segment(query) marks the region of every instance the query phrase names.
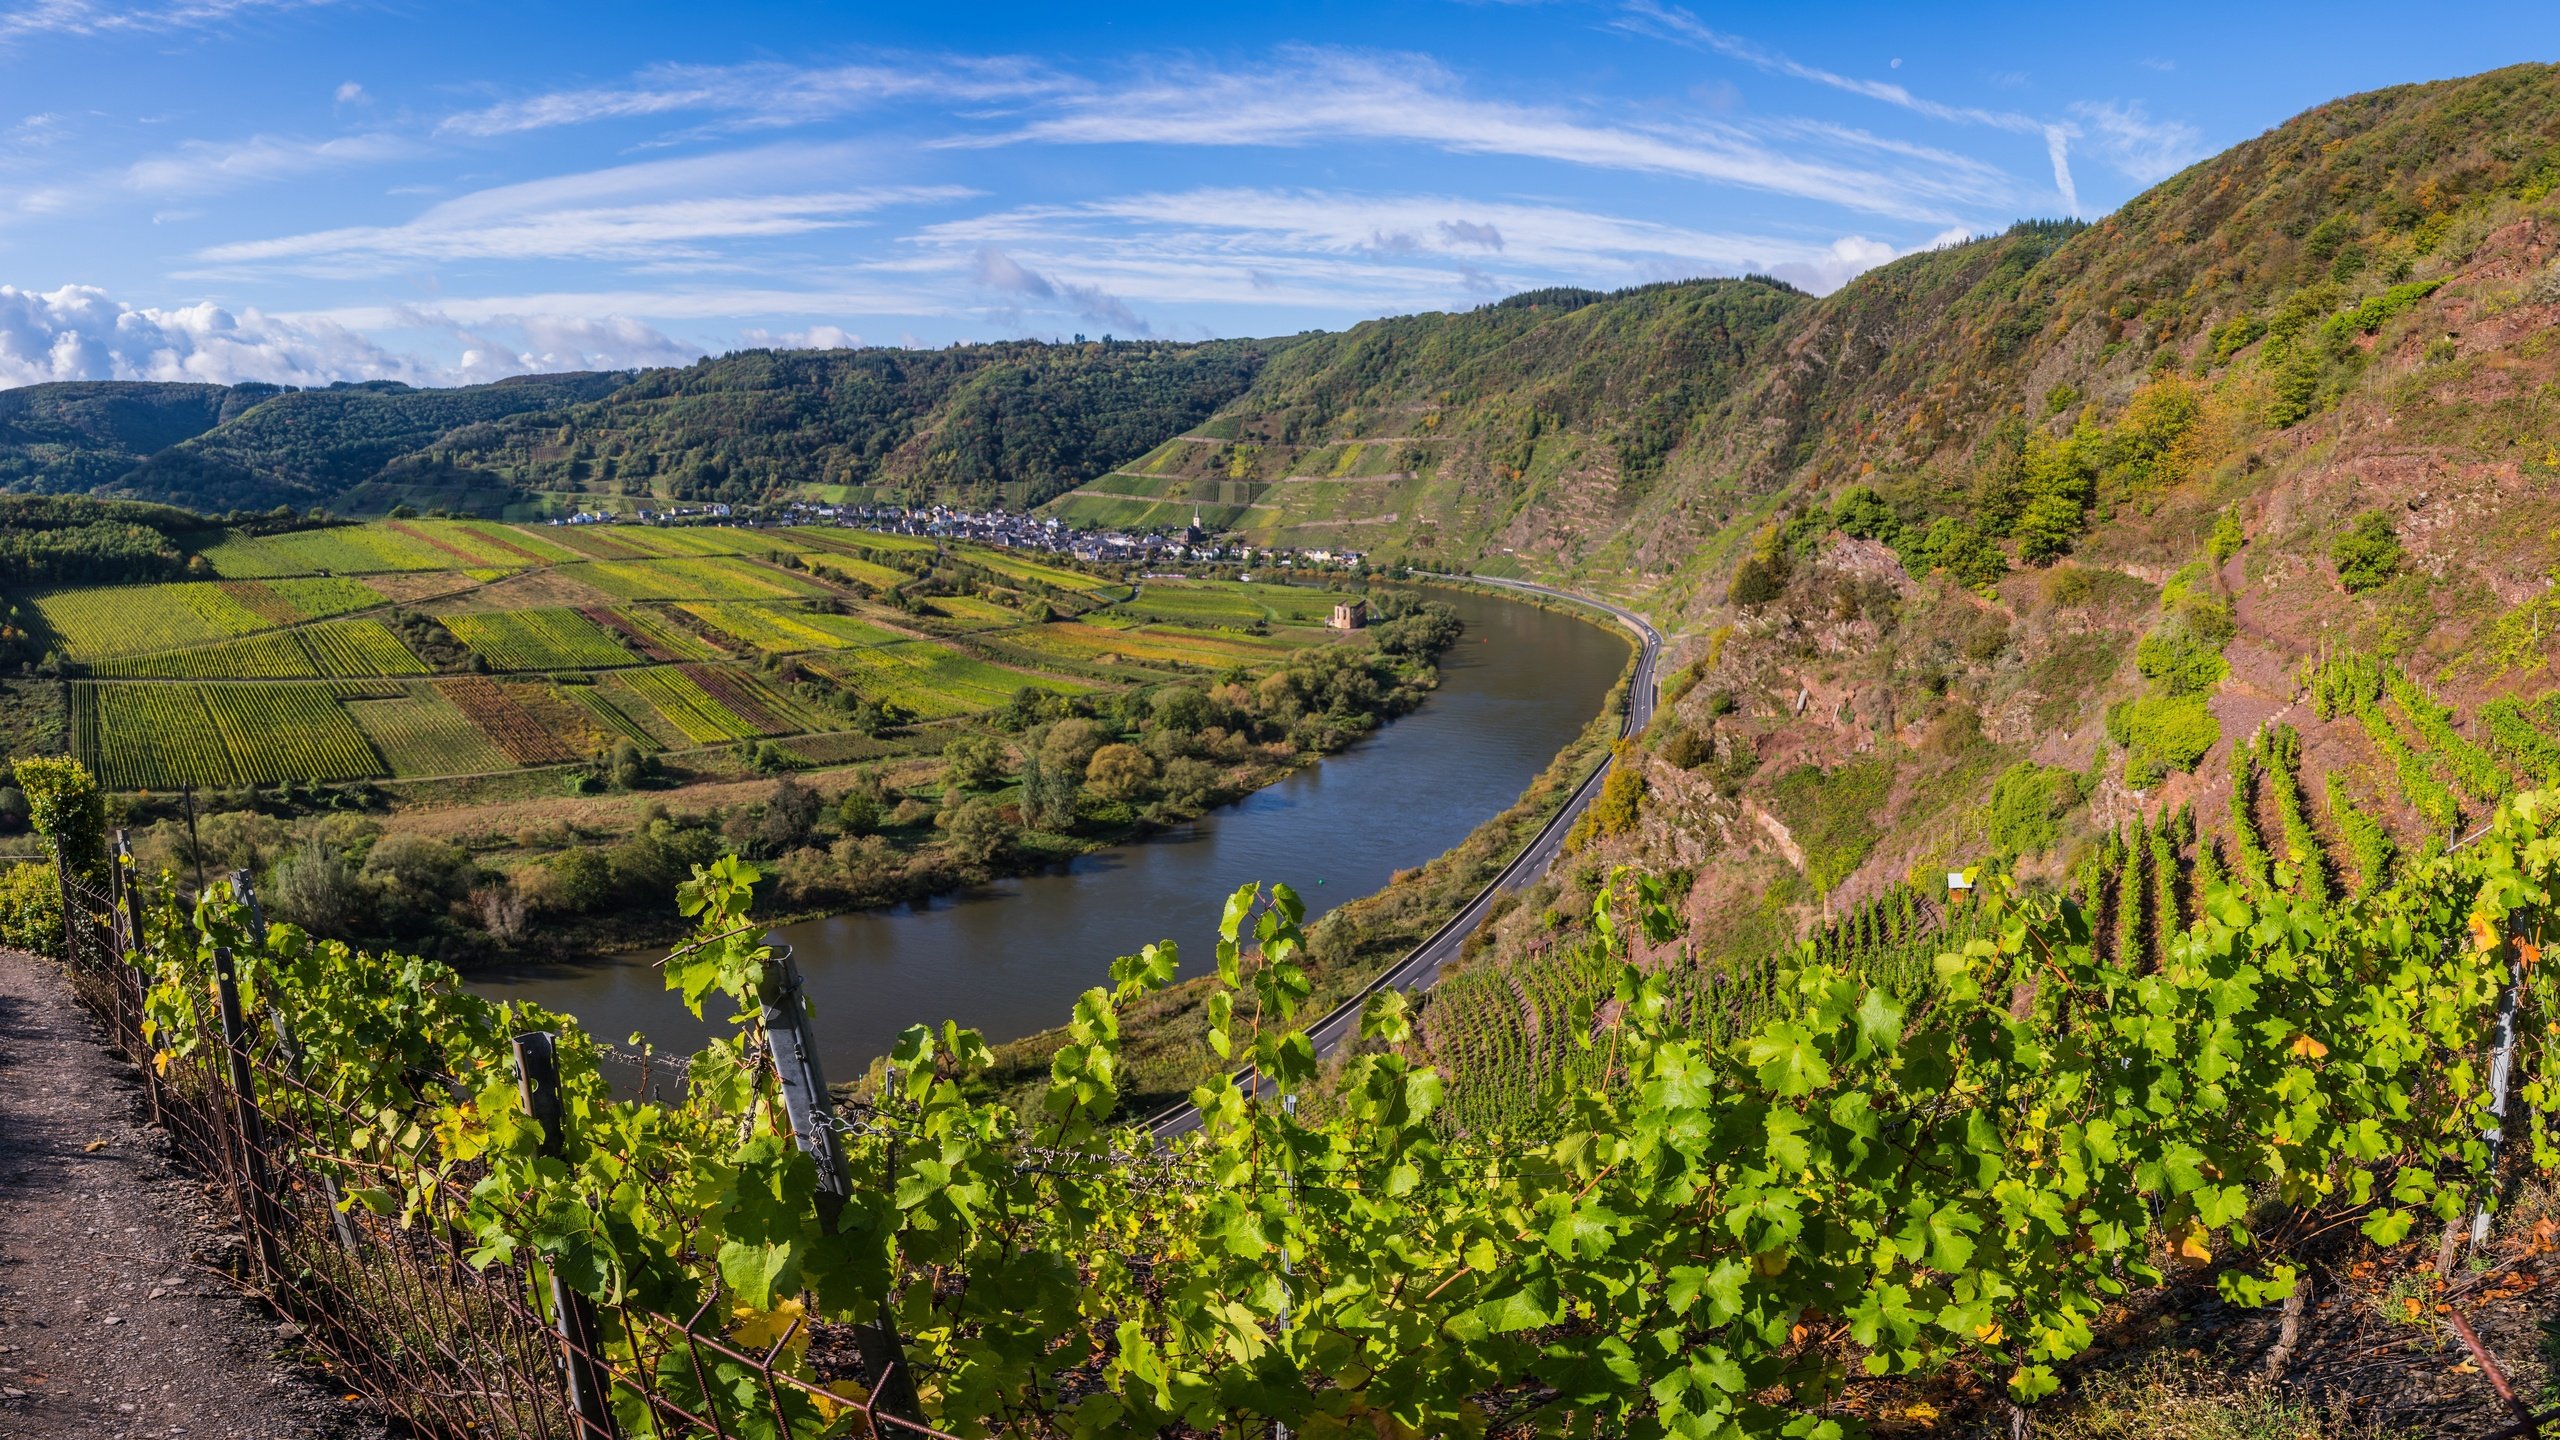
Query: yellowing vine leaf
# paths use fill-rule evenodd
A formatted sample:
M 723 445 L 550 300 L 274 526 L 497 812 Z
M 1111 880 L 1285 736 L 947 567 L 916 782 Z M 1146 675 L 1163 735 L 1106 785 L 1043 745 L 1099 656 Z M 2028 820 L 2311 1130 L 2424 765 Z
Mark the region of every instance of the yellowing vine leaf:
M 2298 1057 L 2308 1059 L 2317 1059 L 2329 1054 L 2329 1047 L 2306 1034 L 2296 1036 L 2289 1046 L 2290 1052 Z

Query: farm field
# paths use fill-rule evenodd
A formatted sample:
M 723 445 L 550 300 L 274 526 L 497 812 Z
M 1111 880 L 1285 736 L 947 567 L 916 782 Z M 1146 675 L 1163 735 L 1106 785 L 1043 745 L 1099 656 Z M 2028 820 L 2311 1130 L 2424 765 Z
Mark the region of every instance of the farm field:
M 1136 598 L 1114 607 L 1129 614 L 1166 621 L 1217 626 L 1248 626 L 1259 623 L 1323 625 L 1334 605 L 1348 597 L 1340 592 L 1285 585 L 1144 581 Z
M 817 598 L 829 593 L 821 583 L 733 556 L 607 561 L 560 567 L 560 573 L 623 601 L 671 600 L 768 600 Z
M 185 582 L 56 590 L 35 595 L 31 605 L 64 658 L 79 662 L 204 644 L 383 604 L 382 597 L 356 581 L 328 577 L 269 581 Z
M 852 731 L 857 697 L 917 722 L 958 720 L 1002 706 L 1026 685 L 1069 694 L 1273 663 L 1331 636 L 1312 627 L 1336 600 L 1332 593 L 1277 585 L 1155 581 L 1138 593 L 1029 553 L 848 529 L 525 525 L 419 518 L 260 536 L 224 535 L 197 553 L 220 579 L 56 589 L 17 596 L 39 639 L 70 668 L 65 716 L 69 745 L 118 789 L 473 776 L 591 761 L 621 741 L 651 753 Z M 903 557 L 948 553 L 965 562 L 977 591 L 933 596 L 911 611 L 872 599 L 910 581 Z M 1063 597 L 1082 620 L 1033 621 L 1024 611 Z
M 395 777 L 482 774 L 510 768 L 513 762 L 432 685 L 418 684 L 379 698 L 352 698 L 343 703 L 349 715 Z
M 1094 687 L 1058 677 L 1018 670 L 980 660 L 931 641 L 916 640 L 840 652 L 825 658 L 819 666 L 847 682 L 866 697 L 898 706 L 925 719 L 947 718 L 995 708 L 1027 685 L 1062 693 L 1078 693 Z
M 1164 663 L 1220 670 L 1237 664 L 1272 664 L 1297 647 L 1286 639 L 1153 626 L 1118 629 L 1072 621 L 1027 628 L 1006 636 L 1006 643 L 1035 654 L 1045 654 L 1072 661 L 1092 663 L 1111 657 L 1129 661 Z
M 883 644 L 904 638 L 888 630 L 851 617 L 775 605 L 709 602 L 690 602 L 676 607 L 742 644 L 772 654 Z
M 605 668 L 636 663 L 639 659 L 617 641 L 612 633 L 579 611 L 563 607 L 531 610 L 457 613 L 443 617 L 446 628 L 494 669 L 519 671 Z
M 429 668 L 379 620 L 359 619 L 325 622 L 287 630 L 270 631 L 201 647 L 100 660 L 93 668 L 98 676 L 120 678 L 203 679 L 367 678 L 424 675 Z
M 220 785 L 356 778 L 383 773 L 383 762 L 341 703 L 339 687 L 324 683 L 237 683 L 79 682 L 72 687 L 72 729 L 75 752 L 118 789 L 168 788 L 183 783 Z

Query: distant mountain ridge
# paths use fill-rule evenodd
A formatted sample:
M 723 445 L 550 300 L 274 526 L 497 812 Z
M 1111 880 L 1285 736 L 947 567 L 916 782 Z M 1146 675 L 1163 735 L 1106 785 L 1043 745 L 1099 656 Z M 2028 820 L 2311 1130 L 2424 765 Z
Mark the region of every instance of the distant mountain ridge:
M 519 518 L 582 508 L 625 508 L 654 499 L 749 501 L 787 494 L 853 490 L 1029 506 L 1058 494 L 1200 421 L 1242 393 L 1282 341 L 1224 340 L 1198 343 L 1010 341 L 937 350 L 745 351 L 677 369 L 525 376 L 474 387 L 429 390 L 384 381 L 319 388 L 73 381 L 0 392 L 0 492 L 79 493 L 183 505 L 201 511 L 324 506 L 346 513 L 378 513 L 400 503 Z

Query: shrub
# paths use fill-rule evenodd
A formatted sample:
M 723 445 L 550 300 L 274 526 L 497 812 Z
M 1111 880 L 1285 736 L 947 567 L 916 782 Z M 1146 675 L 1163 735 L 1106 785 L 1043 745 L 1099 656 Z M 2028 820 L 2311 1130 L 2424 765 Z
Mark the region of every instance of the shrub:
M 2201 695 L 2150 695 L 2118 703 L 2107 711 L 2106 724 L 2109 737 L 2126 751 L 2125 782 L 2134 789 L 2148 789 L 2169 773 L 2190 771 L 2221 737 L 2220 726 Z
M 2225 509 L 2218 518 L 2207 542 L 2207 552 L 2216 565 L 2223 563 L 2240 550 L 2245 542 L 2245 535 L 2235 509 Z
M 2007 770 L 1995 781 L 1989 806 L 1988 825 L 1992 849 L 2003 858 L 2039 853 L 2050 848 L 2059 837 L 2058 820 L 2081 800 L 2078 775 L 2070 771 L 2023 761 Z
M 103 794 L 91 774 L 76 758 L 27 757 L 13 762 L 14 777 L 25 798 L 29 820 L 35 831 L 54 841 L 76 872 L 93 873 L 104 866 L 105 826 Z
M 594 849 L 579 847 L 560 852 L 547 862 L 550 884 L 544 898 L 551 906 L 570 913 L 592 913 L 605 907 L 614 897 L 616 889 L 614 866 L 606 855 Z
M 1661 747 L 1659 753 L 1665 762 L 1684 770 L 1692 769 L 1713 757 L 1715 747 L 1711 738 L 1707 733 L 1681 726 L 1672 731 Z
M 2172 623 L 2157 628 L 2144 636 L 2137 646 L 2136 663 L 2138 671 L 2171 695 L 2197 695 L 2211 692 L 2229 672 L 2229 666 L 2217 646 L 2207 644 L 2186 627 Z
M 2331 544 L 2330 556 L 2343 588 L 2352 595 L 2379 587 L 2398 573 L 2406 556 L 2388 516 L 2378 511 L 2368 511 L 2358 516 L 2347 531 Z
M 57 957 L 62 954 L 63 926 L 59 884 L 50 864 L 24 863 L 0 871 L 0 945 Z

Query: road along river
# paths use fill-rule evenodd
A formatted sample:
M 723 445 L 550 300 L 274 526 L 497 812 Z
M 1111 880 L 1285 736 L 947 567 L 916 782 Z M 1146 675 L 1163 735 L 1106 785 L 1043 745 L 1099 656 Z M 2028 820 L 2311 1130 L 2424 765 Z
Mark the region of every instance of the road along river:
M 1465 634 L 1442 658 L 1440 686 L 1422 706 L 1351 748 L 1201 819 L 1042 873 L 999 881 L 927 902 L 780 926 L 773 938 L 794 947 L 809 989 L 826 1074 L 854 1077 L 909 1024 L 954 1019 L 1000 1042 L 1065 1022 L 1078 993 L 1107 979 L 1109 960 L 1160 939 L 1179 942 L 1187 975 L 1210 967 L 1222 899 L 1246 881 L 1286 881 L 1305 897 L 1311 916 L 1384 887 L 1395 871 L 1427 862 L 1509 805 L 1593 717 L 1627 664 L 1630 636 L 1618 626 L 1484 593 L 1435 591 L 1465 619 Z M 496 998 L 529 999 L 577 1016 L 591 1032 L 614 1043 L 637 1031 L 664 1049 L 694 1049 L 706 1034 L 666 989 L 650 954 L 483 976 L 473 986 Z M 1653 694 L 1649 673 L 1635 689 L 1643 702 Z

